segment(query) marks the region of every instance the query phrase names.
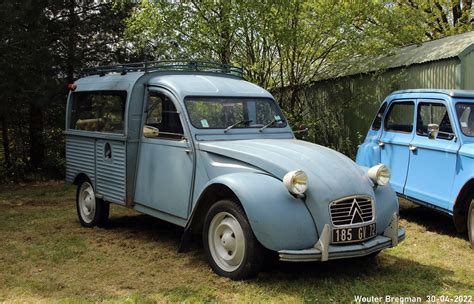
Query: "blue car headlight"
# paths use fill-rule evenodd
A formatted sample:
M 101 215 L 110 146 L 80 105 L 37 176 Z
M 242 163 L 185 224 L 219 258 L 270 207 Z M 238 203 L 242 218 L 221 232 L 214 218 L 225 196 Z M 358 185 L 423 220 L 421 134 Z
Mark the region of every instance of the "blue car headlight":
M 369 178 L 377 185 L 384 186 L 388 184 L 390 180 L 391 174 L 389 168 L 383 164 L 379 164 L 370 168 L 367 173 Z
M 291 171 L 284 175 L 283 182 L 285 186 L 286 186 L 290 193 L 297 195 L 301 195 L 302 194 L 307 190 L 308 186 L 308 177 L 306 173 L 304 171 L 300 170 L 294 170 L 296 171 Z

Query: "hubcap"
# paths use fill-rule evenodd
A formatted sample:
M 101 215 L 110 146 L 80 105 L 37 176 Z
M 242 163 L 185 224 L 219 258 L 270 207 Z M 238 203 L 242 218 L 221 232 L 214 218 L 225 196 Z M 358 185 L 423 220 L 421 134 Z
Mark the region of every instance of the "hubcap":
M 220 212 L 214 216 L 210 224 L 208 235 L 209 248 L 213 259 L 220 268 L 228 272 L 238 269 L 244 259 L 245 249 L 245 239 L 243 231 L 239 223 L 235 217 L 229 213 L 225 212 Z
M 79 209 L 82 220 L 87 223 L 91 223 L 95 217 L 96 207 L 96 203 L 94 191 L 91 185 L 87 181 L 81 185 L 79 193 L 78 204 L 79 202 Z

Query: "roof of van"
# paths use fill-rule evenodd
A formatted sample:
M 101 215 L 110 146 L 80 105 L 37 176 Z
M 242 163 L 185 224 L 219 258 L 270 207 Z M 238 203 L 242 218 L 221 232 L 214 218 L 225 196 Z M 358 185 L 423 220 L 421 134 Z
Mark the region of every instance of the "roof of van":
M 438 89 L 410 89 L 406 90 L 401 90 L 392 92 L 390 95 L 401 94 L 421 94 L 423 93 L 428 94 L 432 93 L 437 94 L 443 94 L 448 95 L 452 97 L 457 97 L 474 98 L 474 90 L 458 90 Z
M 151 86 L 163 86 L 168 88 L 178 95 L 183 98 L 187 96 L 213 96 L 256 97 L 271 97 L 270 93 L 264 89 L 254 84 L 239 78 L 223 75 L 209 75 L 205 73 L 177 73 L 179 74 L 163 75 L 158 75 L 150 79 L 147 83 Z
M 147 82 L 149 86 L 159 86 L 164 87 L 172 91 L 178 97 L 182 99 L 188 96 L 204 96 L 251 97 L 264 97 L 271 98 L 272 96 L 268 91 L 254 84 L 237 77 L 231 75 L 201 72 L 182 72 L 178 71 L 168 72 L 163 72 L 130 72 L 123 75 L 119 73 L 110 73 L 102 76 L 98 75 L 86 76 L 76 81 L 77 91 L 123 90 L 130 91 L 138 80 L 145 75 L 149 75 L 150 79 Z

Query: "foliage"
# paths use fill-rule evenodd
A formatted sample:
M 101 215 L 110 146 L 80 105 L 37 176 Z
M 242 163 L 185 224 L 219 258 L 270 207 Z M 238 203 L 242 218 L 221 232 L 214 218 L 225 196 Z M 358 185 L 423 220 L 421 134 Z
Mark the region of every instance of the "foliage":
M 3 159 L 0 179 L 35 179 L 41 176 L 62 176 L 64 171 L 64 147 L 62 133 L 64 126 L 65 101 L 67 96 L 66 83 L 74 81 L 79 68 L 83 66 L 127 60 L 126 50 L 121 47 L 123 26 L 121 22 L 130 11 L 129 5 L 117 6 L 77 0 L 15 1 L 2 1 L 0 8 L 0 63 L 2 67 L 0 71 L 0 123 L 3 152 Z

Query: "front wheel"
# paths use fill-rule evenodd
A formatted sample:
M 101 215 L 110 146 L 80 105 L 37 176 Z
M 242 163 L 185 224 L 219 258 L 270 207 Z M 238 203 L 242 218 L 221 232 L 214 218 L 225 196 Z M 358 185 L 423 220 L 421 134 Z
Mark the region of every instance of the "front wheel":
M 89 181 L 83 181 L 78 185 L 76 197 L 76 207 L 79 220 L 82 226 L 90 228 L 96 226 L 102 227 L 106 226 L 108 220 L 109 212 L 109 203 L 103 201 L 97 198 L 96 198 L 94 189 Z
M 221 200 L 212 206 L 208 212 L 205 221 L 203 229 L 203 246 L 207 256 L 210 265 L 214 272 L 222 276 L 235 280 L 247 279 L 256 276 L 261 269 L 263 256 L 263 248 L 256 239 L 252 231 L 247 218 L 241 206 L 235 202 L 228 200 Z
M 468 222 L 467 220 L 468 235 L 470 243 L 472 249 L 474 249 L 474 198 L 472 198 L 468 210 Z

